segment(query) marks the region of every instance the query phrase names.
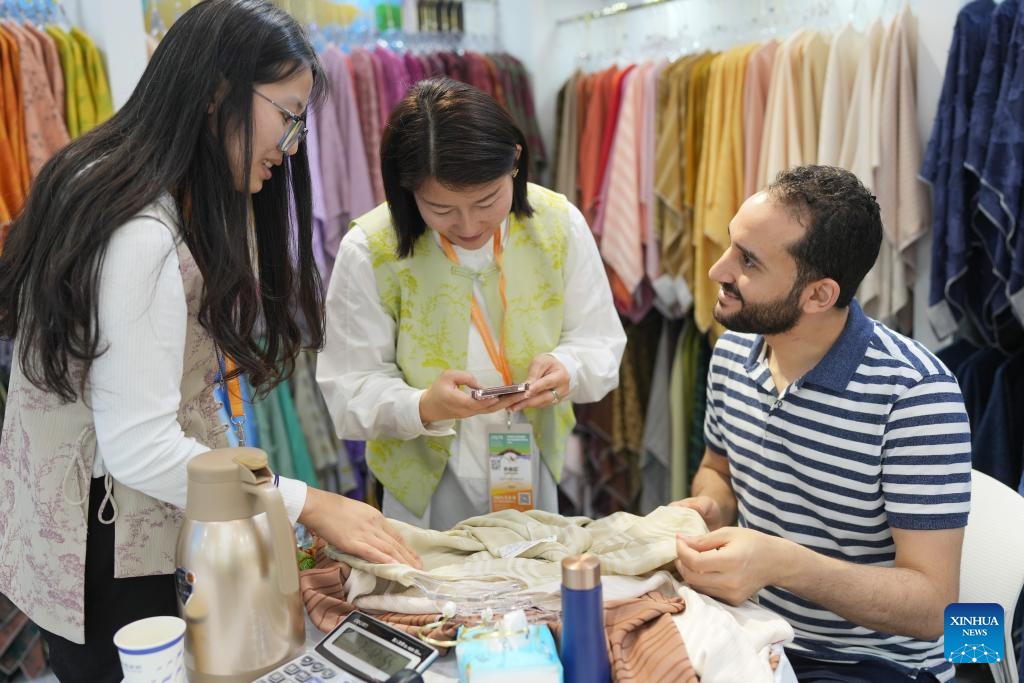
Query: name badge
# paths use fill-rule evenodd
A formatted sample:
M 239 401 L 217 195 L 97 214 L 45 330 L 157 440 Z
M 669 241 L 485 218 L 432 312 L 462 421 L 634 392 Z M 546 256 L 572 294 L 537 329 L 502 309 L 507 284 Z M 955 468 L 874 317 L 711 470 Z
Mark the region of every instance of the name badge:
M 492 512 L 507 509 L 526 511 L 535 508 L 535 477 L 537 470 L 532 445 L 533 440 L 532 429 L 528 423 L 510 425 L 508 429 L 489 432 L 488 437 L 489 486 Z

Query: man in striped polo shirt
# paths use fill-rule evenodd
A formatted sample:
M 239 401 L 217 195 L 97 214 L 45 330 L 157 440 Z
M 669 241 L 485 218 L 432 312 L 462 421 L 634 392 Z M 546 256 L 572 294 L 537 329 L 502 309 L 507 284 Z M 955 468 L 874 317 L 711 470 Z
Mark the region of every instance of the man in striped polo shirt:
M 698 509 L 712 531 L 705 536 L 679 540 L 677 566 L 683 579 L 695 589 L 734 604 L 753 596 L 792 623 L 796 637 L 787 653 L 801 681 L 947 681 L 953 679 L 953 666 L 943 659 L 943 609 L 958 598 L 961 547 L 970 501 L 970 432 L 959 386 L 950 371 L 920 344 L 867 317 L 852 296 L 877 257 L 883 233 L 879 208 L 872 194 L 847 170 L 813 165 L 783 172 L 765 191 L 747 199 L 730 224 L 730 246 L 708 274 L 721 285 L 714 317 L 730 330 L 717 342 L 709 371 L 704 458 L 692 484 L 693 497 L 675 503 Z

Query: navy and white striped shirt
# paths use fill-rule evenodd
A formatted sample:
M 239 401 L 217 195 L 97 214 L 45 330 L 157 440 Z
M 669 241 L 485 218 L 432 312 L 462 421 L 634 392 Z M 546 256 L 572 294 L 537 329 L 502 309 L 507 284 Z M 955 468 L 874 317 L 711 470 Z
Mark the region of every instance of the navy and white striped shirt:
M 717 342 L 709 370 L 705 437 L 708 448 L 728 458 L 740 525 L 788 539 L 826 555 L 861 564 L 893 566 L 896 553 L 890 528 L 926 530 L 965 527 L 970 503 L 971 446 L 969 425 L 959 386 L 950 371 L 924 347 L 867 317 L 854 300 L 842 335 L 816 367 L 778 394 L 768 367 L 763 336 L 728 332 Z M 847 662 L 881 658 L 909 670 L 927 669 L 944 681 L 953 679 L 953 667 L 944 660 L 942 639 L 927 642 L 856 626 L 824 608 L 778 588 L 770 586 L 759 593 L 760 603 L 790 621 L 797 635 L 792 648 L 802 655 L 824 661 Z

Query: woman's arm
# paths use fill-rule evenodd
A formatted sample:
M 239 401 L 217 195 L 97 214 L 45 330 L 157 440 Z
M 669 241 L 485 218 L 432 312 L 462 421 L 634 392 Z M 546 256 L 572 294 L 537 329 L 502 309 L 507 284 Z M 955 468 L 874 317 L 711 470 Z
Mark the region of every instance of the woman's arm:
M 338 435 L 348 439 L 398 438 L 409 439 L 424 435 L 450 435 L 453 421 L 433 423 L 428 427 L 421 422 L 419 404 L 423 390 L 408 386 L 396 362 L 395 323 L 381 305 L 365 235 L 360 229 L 354 229 L 342 240 L 326 297 L 326 330 L 325 345 L 317 360 L 317 378 Z

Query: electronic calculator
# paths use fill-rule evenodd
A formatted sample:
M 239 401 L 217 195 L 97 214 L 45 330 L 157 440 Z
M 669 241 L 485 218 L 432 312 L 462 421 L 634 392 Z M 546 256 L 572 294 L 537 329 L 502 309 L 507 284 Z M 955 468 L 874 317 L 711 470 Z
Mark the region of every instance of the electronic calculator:
M 307 650 L 275 669 L 256 679 L 255 683 L 381 683 L 402 669 L 412 669 L 422 674 L 438 656 L 438 651 L 418 639 L 360 612 L 351 612 L 346 619 L 320 640 L 313 650 Z

